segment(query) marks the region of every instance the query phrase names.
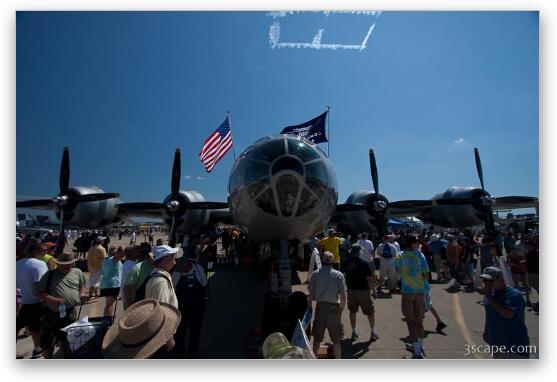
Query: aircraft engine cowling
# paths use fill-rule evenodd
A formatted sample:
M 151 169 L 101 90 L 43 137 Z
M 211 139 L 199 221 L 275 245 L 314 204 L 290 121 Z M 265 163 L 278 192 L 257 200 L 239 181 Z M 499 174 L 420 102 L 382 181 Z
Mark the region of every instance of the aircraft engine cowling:
M 485 216 L 490 211 L 483 202 L 483 198 L 490 197 L 489 193 L 477 187 L 452 187 L 443 193 L 435 195 L 432 199 L 434 201 L 439 200 L 439 203 L 427 209 L 421 214 L 416 217 L 427 223 L 444 227 L 463 228 L 475 226 L 483 224 Z M 466 201 L 467 199 L 471 203 L 460 203 L 450 204 L 451 201 Z
M 187 207 L 188 203 L 195 202 L 204 202 L 205 199 L 201 193 L 193 190 L 185 190 L 179 192 L 176 198 L 179 202 L 179 208 L 176 221 L 175 231 L 181 233 L 186 233 L 189 235 L 198 235 L 204 227 L 206 227 L 209 221 L 210 211 L 203 209 L 188 209 Z M 170 227 L 172 224 L 172 217 L 166 207 L 163 211 L 163 221 Z M 173 199 L 172 195 L 168 195 L 162 204 L 166 206 L 169 201 Z
M 347 211 L 342 213 L 342 222 L 346 227 L 345 229 L 354 234 L 365 232 L 373 235 L 377 231 L 376 226 L 378 216 L 372 208 L 374 200 L 375 200 L 374 193 L 368 190 L 360 190 L 352 193 L 347 199 L 345 204 L 361 204 L 368 205 L 367 210 L 353 211 Z M 379 194 L 379 200 L 388 203 L 387 198 L 381 194 Z M 385 219 L 389 220 L 389 214 L 387 209 L 385 216 Z
M 66 225 L 72 225 L 84 228 L 99 228 L 114 223 L 118 210 L 116 205 L 119 201 L 118 197 L 104 200 L 87 202 L 70 202 L 66 205 L 62 207 L 55 206 L 55 214 L 59 220 L 61 216 L 61 208 L 64 208 L 64 218 Z M 104 191 L 98 187 L 94 186 L 76 186 L 68 189 L 68 194 L 73 196 L 103 193 Z

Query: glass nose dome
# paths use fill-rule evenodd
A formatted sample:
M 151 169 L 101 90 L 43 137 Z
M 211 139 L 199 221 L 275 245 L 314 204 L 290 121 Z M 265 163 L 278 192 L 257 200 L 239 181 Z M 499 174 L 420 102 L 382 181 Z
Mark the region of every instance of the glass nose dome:
M 282 135 L 262 139 L 246 150 L 237 161 L 232 171 L 229 187 L 230 195 L 241 189 L 247 188 L 248 195 L 262 211 L 268 214 L 285 217 L 298 217 L 310 212 L 318 205 L 320 199 L 324 197 L 331 181 L 328 176 L 327 169 L 320 154 L 320 150 L 297 137 L 289 135 Z

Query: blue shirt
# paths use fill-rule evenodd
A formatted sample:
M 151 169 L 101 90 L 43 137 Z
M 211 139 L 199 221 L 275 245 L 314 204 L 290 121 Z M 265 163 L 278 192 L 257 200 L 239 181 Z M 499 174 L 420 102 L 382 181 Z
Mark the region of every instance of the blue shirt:
M 508 309 L 512 310 L 514 314 L 512 318 L 506 319 L 496 312 L 489 302 L 485 303 L 486 321 L 488 333 L 489 345 L 506 346 L 508 350 L 514 345 L 529 345 L 529 339 L 527 329 L 525 323 L 525 301 L 520 292 L 516 288 L 507 287 L 506 289 L 493 292 L 494 300 Z
M 401 278 L 401 290 L 403 294 L 425 293 L 424 277 L 424 273 L 430 272 L 424 255 L 419 251 L 403 251 L 396 256 L 394 262 L 394 267 L 400 272 Z
M 102 272 L 101 289 L 116 288 L 120 288 L 121 286 L 122 271 L 123 267 L 121 261 L 114 262 L 113 257 L 109 257 L 104 259 L 102 263 Z
M 442 240 L 438 240 L 434 241 L 431 241 L 428 245 L 429 251 L 432 253 L 442 253 L 443 251 L 443 247 L 445 246 Z

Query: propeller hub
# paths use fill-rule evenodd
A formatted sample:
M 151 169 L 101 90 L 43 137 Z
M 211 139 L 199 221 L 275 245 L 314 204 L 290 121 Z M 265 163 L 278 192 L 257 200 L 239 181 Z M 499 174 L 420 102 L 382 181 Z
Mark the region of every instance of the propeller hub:
M 373 202 L 373 207 L 377 212 L 381 212 L 385 210 L 387 206 L 387 204 L 385 201 L 381 200 L 378 200 Z
M 53 203 L 58 206 L 63 206 L 67 205 L 69 201 L 69 197 L 66 195 L 62 195 L 54 198 L 53 199 Z
M 180 206 L 180 205 L 179 201 L 175 200 L 170 200 L 166 205 L 169 211 L 173 212 L 177 212 L 179 210 Z
M 494 197 L 488 196 L 484 196 L 481 198 L 481 202 L 484 206 L 488 206 L 490 207 L 494 205 L 496 200 L 496 198 Z

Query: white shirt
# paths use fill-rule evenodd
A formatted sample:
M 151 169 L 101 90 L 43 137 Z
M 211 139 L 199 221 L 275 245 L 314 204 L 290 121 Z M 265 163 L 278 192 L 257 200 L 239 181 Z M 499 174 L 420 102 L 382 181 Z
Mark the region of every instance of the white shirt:
M 145 292 L 145 299 L 154 299 L 160 302 L 167 303 L 174 306 L 174 307 L 178 308 L 178 302 L 172 282 L 171 276 L 165 271 L 156 267 L 150 274 L 159 273 L 163 275 L 163 277 L 151 277 L 146 285 Z
M 35 285 L 48 270 L 48 268 L 45 262 L 36 258 L 25 258 L 17 261 L 16 264 L 16 287 L 20 289 L 22 296 L 22 304 L 33 304 L 41 302 L 36 295 L 36 289 Z
M 373 244 L 370 240 L 364 239 L 358 239 L 357 244 L 362 248 L 362 252 L 359 257 L 364 261 L 368 262 L 368 263 L 372 261 L 372 254 L 374 250 L 374 248 Z

